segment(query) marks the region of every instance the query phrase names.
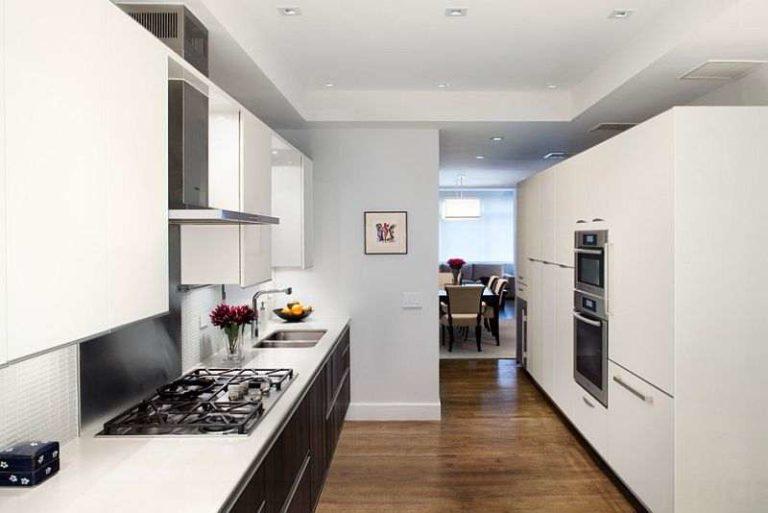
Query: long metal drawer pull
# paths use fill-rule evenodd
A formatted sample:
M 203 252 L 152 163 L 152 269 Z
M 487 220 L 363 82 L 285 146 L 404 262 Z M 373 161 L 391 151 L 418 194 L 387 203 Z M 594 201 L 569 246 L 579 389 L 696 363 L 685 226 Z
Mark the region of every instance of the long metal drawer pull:
M 605 220 L 601 218 L 594 218 L 593 217 L 592 222 L 604 222 Z
M 582 399 L 586 405 L 587 404 L 589 407 L 593 408 L 595 407 L 593 403 L 585 396 L 582 396 Z
M 574 311 L 573 313 L 573 317 L 589 325 L 596 327 L 601 327 L 602 323 L 599 321 L 595 321 L 587 318 Z
M 587 222 L 587 221 L 580 219 L 575 222 L 578 224 L 583 224 Z
M 594 255 L 602 255 L 604 251 L 598 250 L 596 250 L 586 249 L 577 248 L 573 250 L 576 253 Z
M 623 387 L 631 393 L 640 399 L 645 402 L 652 402 L 652 397 L 645 395 L 634 388 L 621 379 L 619 376 L 615 375 L 614 374 L 613 379 L 615 382 Z

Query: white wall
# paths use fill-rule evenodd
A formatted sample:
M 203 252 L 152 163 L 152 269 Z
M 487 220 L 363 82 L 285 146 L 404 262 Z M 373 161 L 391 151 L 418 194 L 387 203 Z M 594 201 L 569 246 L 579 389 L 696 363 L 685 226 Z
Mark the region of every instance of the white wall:
M 439 419 L 439 358 L 435 264 L 438 258 L 438 178 L 439 150 L 437 129 L 313 129 L 283 133 L 307 152 L 314 162 L 315 246 L 314 267 L 303 271 L 280 270 L 275 272 L 275 285 L 294 287 L 296 297 L 315 306 L 317 317 L 349 316 L 352 321 L 352 401 L 348 419 Z M 408 210 L 409 254 L 400 256 L 363 255 L 363 212 L 367 210 Z M 408 310 L 400 307 L 403 292 L 416 292 L 421 296 L 423 308 Z
M 748 75 L 739 80 L 730 82 L 715 90 L 695 100 L 692 105 L 732 106 L 743 105 L 768 105 L 768 65 L 764 65 Z

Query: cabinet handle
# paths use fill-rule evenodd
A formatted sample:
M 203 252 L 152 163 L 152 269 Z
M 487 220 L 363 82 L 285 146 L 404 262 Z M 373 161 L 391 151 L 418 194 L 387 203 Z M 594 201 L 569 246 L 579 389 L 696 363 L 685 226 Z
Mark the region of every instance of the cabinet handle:
M 575 267 L 563 264 L 558 264 L 557 263 L 558 267 L 565 269 L 572 269 Z
M 574 311 L 573 313 L 573 317 L 580 321 L 592 326 L 600 328 L 603 324 L 599 321 L 595 321 L 587 318 Z
M 583 224 L 587 222 L 586 220 L 580 219 L 576 221 L 576 224 Z
M 620 376 L 614 375 L 612 380 L 621 386 L 640 399 L 645 402 L 652 403 L 652 397 L 646 395 L 640 392 L 622 380 Z
M 611 249 L 612 243 L 605 243 L 604 248 L 604 289 L 604 296 L 605 300 L 604 303 L 606 316 L 611 316 L 611 297 L 610 293 L 611 277 L 610 268 L 611 270 L 611 262 L 612 254 Z
M 593 403 L 585 396 L 582 396 L 582 399 L 586 405 L 587 405 L 591 408 L 593 408 L 595 407 Z
M 593 217 L 592 222 L 605 222 L 605 220 L 601 218 L 594 218 Z

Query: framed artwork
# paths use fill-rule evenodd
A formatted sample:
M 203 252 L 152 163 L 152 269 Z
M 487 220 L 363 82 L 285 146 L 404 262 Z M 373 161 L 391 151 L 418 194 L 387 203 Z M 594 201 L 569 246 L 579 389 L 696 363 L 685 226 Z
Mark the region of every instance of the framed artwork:
M 406 211 L 365 211 L 364 216 L 365 255 L 399 255 L 407 254 L 408 248 L 407 241 L 408 235 Z

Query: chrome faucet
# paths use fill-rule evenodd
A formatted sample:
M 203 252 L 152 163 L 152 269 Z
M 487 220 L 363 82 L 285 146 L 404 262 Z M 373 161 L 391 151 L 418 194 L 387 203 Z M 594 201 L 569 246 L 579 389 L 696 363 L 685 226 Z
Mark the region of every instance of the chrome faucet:
M 252 305 L 254 313 L 254 320 L 251 324 L 251 337 L 255 340 L 258 336 L 258 318 L 259 314 L 258 303 L 258 299 L 263 295 L 280 293 L 284 293 L 287 295 L 292 295 L 292 287 L 288 287 L 284 289 L 273 289 L 257 291 L 252 298 Z

